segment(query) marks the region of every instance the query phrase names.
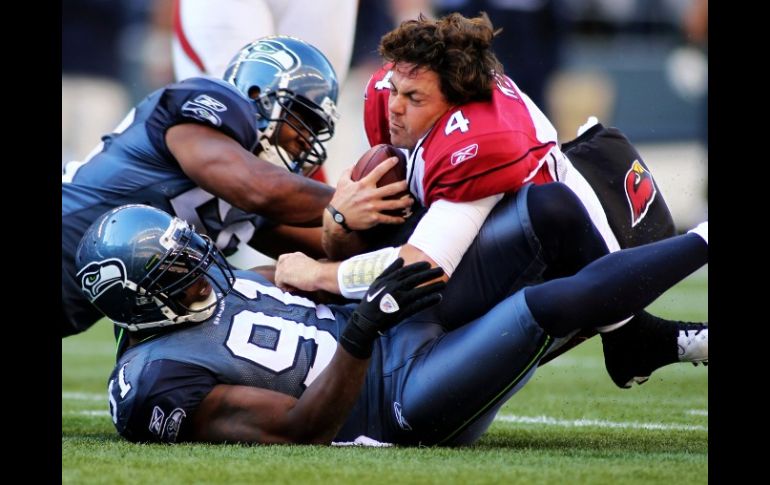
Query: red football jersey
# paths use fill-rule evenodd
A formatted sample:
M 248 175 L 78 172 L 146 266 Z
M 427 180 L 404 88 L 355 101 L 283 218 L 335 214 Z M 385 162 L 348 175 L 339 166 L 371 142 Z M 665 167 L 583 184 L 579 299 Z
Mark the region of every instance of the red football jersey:
M 382 67 L 371 76 L 367 84 L 364 95 L 365 102 L 364 111 L 364 126 L 370 146 L 374 146 L 378 144 L 390 144 L 389 125 L 388 102 L 390 90 L 390 84 L 389 80 L 392 73 L 390 69 L 393 63 L 389 63 Z
M 539 109 L 522 93 L 511 79 L 505 76 L 497 76 L 491 102 L 473 102 L 451 109 L 440 118 L 424 138 L 420 140 L 410 158 L 415 174 L 421 176 L 421 185 L 416 192 L 426 206 L 439 199 L 459 202 L 476 200 L 493 195 L 516 191 L 526 182 L 542 183 L 554 181 L 545 162 L 552 149 L 558 149 L 555 129 Z M 389 143 L 388 108 L 390 66 L 386 65 L 373 75 L 366 88 L 364 117 L 365 127 L 370 144 Z

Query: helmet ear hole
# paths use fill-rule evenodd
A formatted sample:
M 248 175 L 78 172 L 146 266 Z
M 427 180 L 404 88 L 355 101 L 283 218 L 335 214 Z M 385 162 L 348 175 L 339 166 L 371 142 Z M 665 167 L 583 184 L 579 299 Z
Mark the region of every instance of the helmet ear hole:
M 257 99 L 261 93 L 261 91 L 260 87 L 255 85 L 255 86 L 250 86 L 247 92 L 248 97 L 253 100 Z

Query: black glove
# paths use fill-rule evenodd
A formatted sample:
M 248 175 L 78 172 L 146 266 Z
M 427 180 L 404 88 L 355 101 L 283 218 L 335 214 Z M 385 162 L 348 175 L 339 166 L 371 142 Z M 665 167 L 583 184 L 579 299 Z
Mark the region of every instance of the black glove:
M 442 296 L 438 293 L 447 285 L 441 281 L 417 288 L 420 284 L 442 276 L 443 270 L 439 268 L 430 269 L 430 264 L 424 261 L 403 266 L 403 258 L 398 258 L 372 283 L 368 291 L 352 315 L 345 330 L 341 334 L 339 342 L 354 357 L 365 359 L 371 356 L 375 339 L 385 331 L 394 326 L 406 318 L 440 301 Z

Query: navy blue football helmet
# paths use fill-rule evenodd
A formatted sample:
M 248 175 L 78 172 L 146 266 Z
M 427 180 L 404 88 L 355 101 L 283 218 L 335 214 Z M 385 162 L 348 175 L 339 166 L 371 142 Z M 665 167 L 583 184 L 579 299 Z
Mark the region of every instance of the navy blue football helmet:
M 199 322 L 211 316 L 216 306 L 231 290 L 235 279 L 231 268 L 209 237 L 197 233 L 186 222 L 163 211 L 146 205 L 131 204 L 118 207 L 102 215 L 91 225 L 82 238 L 76 252 L 77 279 L 86 297 L 118 326 L 135 331 L 189 322 Z M 186 307 L 179 300 L 184 291 L 205 274 L 213 287 L 208 299 Z
M 276 162 L 276 155 L 292 172 L 309 175 L 322 165 L 327 157 L 326 149 L 323 143 L 333 137 L 335 124 L 339 117 L 336 107 L 339 88 L 336 74 L 328 59 L 315 47 L 297 38 L 286 36 L 269 36 L 257 40 L 243 47 L 230 62 L 224 74 L 224 79 L 235 86 L 249 99 L 259 94 L 255 101 L 265 124 L 261 126 L 260 145 L 264 151 L 259 155 Z M 293 157 L 274 141 L 282 123 L 287 124 L 303 136 L 305 149 L 298 155 Z

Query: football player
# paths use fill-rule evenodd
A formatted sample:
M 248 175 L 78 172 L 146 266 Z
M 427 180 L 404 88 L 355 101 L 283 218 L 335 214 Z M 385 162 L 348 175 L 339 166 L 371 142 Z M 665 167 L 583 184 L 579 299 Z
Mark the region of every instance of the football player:
M 470 20 L 455 13 L 435 21 L 422 17 L 405 23 L 382 38 L 379 50 L 388 63 L 368 82 L 364 124 L 371 144 L 390 143 L 409 151 L 407 174 L 410 190 L 427 210 L 406 242 L 359 255 L 340 263 L 329 263 L 308 271 L 313 264 L 296 253 L 280 258 L 275 281 L 282 287 L 338 292 L 349 298 L 360 298 L 378 272 L 397 257 L 441 267 L 449 278 L 461 264 L 479 265 L 475 272 L 466 271 L 461 281 L 451 281 L 439 309 L 447 326 L 459 325 L 488 311 L 502 296 L 546 278 L 567 276 L 605 253 L 674 235 L 674 226 L 668 210 L 641 158 L 621 132 L 598 125 L 585 126 L 582 136 L 567 146 L 575 163 L 558 147 L 556 130 L 535 104 L 506 76 L 490 48 L 495 32 L 486 14 Z M 373 224 L 345 220 L 391 222 L 391 215 L 361 216 L 373 206 L 367 198 L 373 193 L 370 180 L 354 183 L 343 173 L 324 219 L 323 244 L 328 255 L 339 260 L 361 252 L 368 243 L 360 235 Z M 494 227 L 503 228 L 508 224 L 520 234 L 515 257 L 507 264 L 499 264 L 499 259 L 481 260 L 472 243 L 483 243 L 478 230 L 504 196 L 507 201 Z M 584 206 L 602 238 L 595 240 L 569 204 Z M 659 326 L 662 320 L 642 312 L 632 327 Z M 626 373 L 609 370 L 618 385 L 627 388 Z M 509 199 L 529 183 L 537 186 L 514 201 Z M 593 189 L 602 185 L 614 184 L 626 192 Z M 626 324 L 618 322 L 598 330 L 606 332 Z M 682 338 L 686 337 L 687 324 L 668 322 L 680 326 Z M 496 290 L 484 281 L 506 282 Z M 615 171 L 609 174 L 595 172 L 609 166 Z M 539 189 L 556 181 L 564 183 L 548 189 Z M 533 220 L 541 221 L 533 231 Z M 585 171 L 574 168 L 579 162 Z
M 574 275 L 517 291 L 482 316 L 454 330 L 446 330 L 430 307 L 439 300 L 443 281 L 425 285 L 443 272 L 425 262 L 403 266 L 403 259 L 398 258 L 380 274 L 359 304 L 325 306 L 284 292 L 253 271 L 233 271 L 209 238 L 196 233 L 188 223 L 149 206 L 128 205 L 109 210 L 87 230 L 77 250 L 78 284 L 86 297 L 128 335 L 129 348 L 121 351 L 108 383 L 109 408 L 116 430 L 128 440 L 165 442 L 324 443 L 355 440 L 363 435 L 375 440 L 408 445 L 461 445 L 473 443 L 485 432 L 500 407 L 531 378 L 541 359 L 582 327 L 620 320 L 642 309 L 670 287 L 708 262 L 708 223 L 704 223 L 688 234 L 604 256 Z M 627 346 L 661 346 L 661 339 L 626 341 Z
M 319 229 L 294 226 L 320 226 L 322 211 L 331 198 L 332 188 L 304 177 L 313 173 L 327 159 L 323 143 L 334 134 L 338 83 L 332 66 L 319 50 L 296 38 L 280 36 L 260 39 L 241 49 L 229 64 L 223 80 L 210 77 L 193 78 L 158 89 L 135 107 L 112 133 L 106 135 L 85 161 L 67 163 L 62 176 L 62 336 L 79 333 L 101 317 L 84 298 L 75 280 L 74 253 L 78 242 L 89 225 L 109 208 L 132 202 L 153 205 L 189 221 L 209 236 L 226 255 L 235 250 L 240 241 L 247 241 L 269 256 L 293 247 L 321 256 Z

